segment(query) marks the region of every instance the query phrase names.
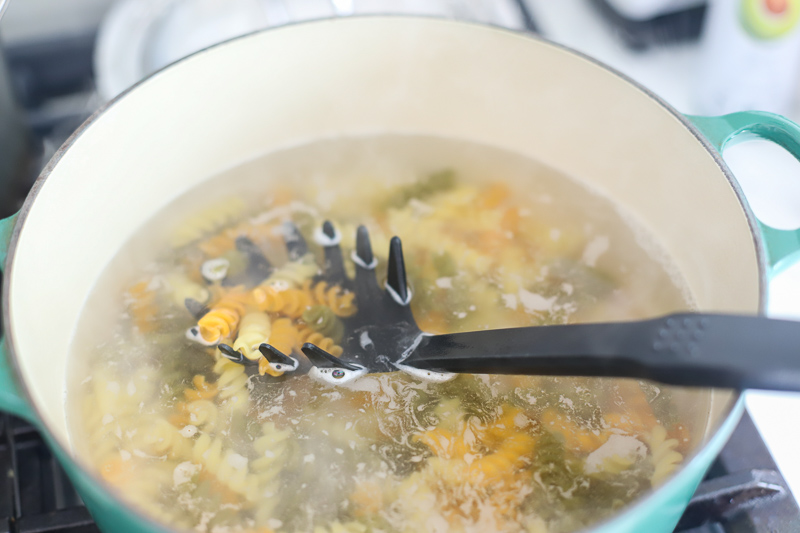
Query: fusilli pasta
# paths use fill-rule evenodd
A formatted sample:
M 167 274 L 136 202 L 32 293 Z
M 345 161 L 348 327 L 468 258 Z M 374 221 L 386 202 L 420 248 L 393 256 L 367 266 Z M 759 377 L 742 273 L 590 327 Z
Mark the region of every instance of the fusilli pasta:
M 166 277 L 166 282 L 169 292 L 170 298 L 176 306 L 183 307 L 187 298 L 192 299 L 202 304 L 207 303 L 210 297 L 210 293 L 208 289 L 189 279 L 186 275 L 177 272 L 171 274 Z
M 676 439 L 668 439 L 667 430 L 660 424 L 654 427 L 650 435 L 647 443 L 650 448 L 652 461 L 654 469 L 653 473 L 650 479 L 653 486 L 661 484 L 678 466 L 684 457 L 675 450 L 679 444 Z
M 212 206 L 196 213 L 186 219 L 173 230 L 171 241 L 174 247 L 181 247 L 201 238 L 242 215 L 245 208 L 243 201 L 237 197 L 232 197 L 216 203 Z
M 195 388 L 188 388 L 183 392 L 187 400 L 191 401 L 214 398 L 218 392 L 216 384 L 209 384 L 206 380 L 205 376 L 201 375 L 195 375 L 192 381 Z
M 267 342 L 285 355 L 290 355 L 296 347 L 297 331 L 290 319 L 286 318 L 279 318 L 273 322 L 270 334 Z M 269 374 L 273 376 L 278 376 L 283 374 L 283 372 L 277 371 L 272 368 L 266 358 L 262 357 L 259 361 L 259 375 Z
M 171 458 L 177 458 L 185 456 L 191 448 L 190 441 L 180 433 L 178 429 L 163 418 L 155 418 L 142 425 L 133 437 L 133 443 L 136 449 L 141 451 L 149 455 L 158 457 L 167 455 Z
M 241 411 L 246 410 L 249 406 L 249 395 L 248 378 L 244 366 L 233 362 L 219 355 L 218 359 L 214 367 L 214 372 L 220 375 L 216 383 L 219 391 L 219 396 L 222 400 L 226 400 L 232 411 Z
M 198 320 L 197 327 L 200 338 L 208 344 L 217 344 L 223 340 L 235 334 L 241 318 L 246 313 L 246 304 L 249 299 L 249 295 L 236 292 L 231 292 L 223 295 L 221 299 L 217 301 L 207 313 Z
M 153 331 L 157 324 L 155 318 L 158 312 L 158 307 L 156 304 L 156 294 L 150 287 L 148 281 L 142 281 L 132 286 L 128 289 L 128 309 L 134 324 L 140 333 L 147 333 Z
M 205 472 L 215 476 L 217 480 L 231 490 L 246 497 L 248 497 L 253 486 L 253 482 L 247 483 L 252 479 L 248 475 L 248 462 L 246 458 L 230 450 L 224 451 L 222 439 L 218 438 L 214 439 L 205 432 L 196 439 L 191 450 L 191 456 L 192 462 L 202 465 Z
M 302 314 L 303 321 L 311 328 L 318 333 L 330 338 L 336 343 L 340 343 L 344 334 L 344 324 L 329 307 L 318 305 L 310 308 Z
M 324 281 L 320 281 L 312 286 L 308 280 L 304 285 L 304 288 L 310 291 L 313 296 L 313 300 L 317 305 L 329 307 L 336 316 L 343 317 L 349 317 L 355 314 L 357 310 L 355 303 L 355 293 L 344 290 L 340 287 L 335 285 L 330 285 Z
M 251 464 L 252 470 L 258 481 L 258 494 L 252 495 L 267 506 L 260 511 L 270 516 L 277 501 L 281 486 L 279 477 L 282 470 L 290 460 L 290 451 L 292 432 L 288 429 L 280 430 L 271 422 L 267 422 L 262 425 L 262 435 L 255 440 L 254 445 L 256 457 Z
M 261 285 L 252 291 L 253 300 L 261 310 L 279 314 L 292 318 L 299 318 L 307 310 L 315 305 L 328 306 L 338 317 L 349 317 L 356 313 L 355 294 L 323 281 L 313 284 L 310 280 L 306 280 L 300 288 L 283 288 L 276 285 Z
M 319 267 L 313 255 L 307 254 L 297 260 L 288 262 L 274 271 L 261 285 L 272 285 L 281 288 L 297 288 L 301 287 L 303 283 L 319 273 Z
M 278 314 L 292 318 L 299 318 L 303 312 L 314 304 L 313 297 L 308 291 L 301 289 L 295 289 L 291 288 L 282 290 L 272 285 L 266 286 L 263 285 L 254 289 L 252 293 L 254 301 L 260 310 Z
M 261 356 L 258 347 L 269 339 L 271 332 L 271 321 L 269 317 L 266 313 L 256 311 L 245 314 L 241 321 L 237 338 L 233 345 L 233 349 L 238 351 L 251 360 L 258 360 Z
M 332 339 L 327 337 L 322 334 L 315 331 L 307 325 L 302 324 L 297 327 L 297 348 L 299 351 L 304 343 L 311 343 L 316 345 L 320 348 L 337 357 L 341 356 L 343 352 L 342 347 L 336 344 Z

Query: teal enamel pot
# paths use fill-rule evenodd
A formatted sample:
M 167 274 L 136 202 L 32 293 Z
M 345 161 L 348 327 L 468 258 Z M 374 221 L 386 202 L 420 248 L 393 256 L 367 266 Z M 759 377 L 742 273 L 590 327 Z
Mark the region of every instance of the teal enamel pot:
M 156 519 L 126 504 L 124 495 L 104 484 L 93 468 L 70 452 L 64 401 L 68 349 L 82 306 L 104 267 L 134 232 L 169 202 L 218 172 L 272 150 L 323 137 L 388 132 L 436 135 L 501 147 L 540 161 L 607 195 L 655 236 L 681 271 L 701 310 L 762 313 L 769 275 L 800 258 L 800 233 L 768 228 L 755 219 L 719 153 L 726 145 L 755 136 L 770 139 L 800 158 L 800 129 L 788 120 L 765 113 L 742 113 L 716 118 L 685 117 L 646 90 L 589 58 L 539 39 L 491 27 L 425 18 L 369 17 L 311 22 L 249 35 L 202 51 L 150 77 L 91 117 L 56 154 L 38 180 L 20 213 L 2 222 L 5 273 L 3 299 L 5 338 L 0 376 L 0 404 L 6 410 L 30 420 L 40 428 L 105 533 L 161 532 Z M 595 528 L 595 532 L 671 533 L 696 486 L 734 428 L 743 409 L 740 393 L 712 390 L 708 426 L 696 451 L 666 483 Z

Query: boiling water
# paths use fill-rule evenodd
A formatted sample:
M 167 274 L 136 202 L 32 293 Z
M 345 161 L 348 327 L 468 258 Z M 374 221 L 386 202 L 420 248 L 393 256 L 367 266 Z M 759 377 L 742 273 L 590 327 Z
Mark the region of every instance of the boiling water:
M 691 297 L 655 241 L 599 194 L 538 163 L 495 148 L 438 138 L 387 135 L 321 141 L 276 152 L 232 168 L 182 197 L 152 221 L 119 251 L 87 302 L 72 347 L 72 373 L 68 387 L 69 424 L 76 453 L 132 503 L 168 524 L 200 532 L 479 531 L 568 532 L 605 519 L 664 480 L 701 439 L 707 416 L 708 394 L 625 380 L 464 375 L 444 384 L 425 383 L 399 372 L 364 377 L 349 388 L 331 388 L 301 374 L 275 377 L 228 361 L 201 334 L 201 344 L 185 336 L 199 322 L 183 305 L 187 295 L 203 303 L 231 326 L 200 330 L 232 345 L 246 331 L 290 352 L 310 334 L 334 351 L 341 334 L 341 317 L 354 311 L 346 290 L 334 291 L 328 300 L 304 300 L 300 310 L 256 299 L 254 288 L 285 299 L 291 294 L 313 294 L 324 262 L 312 236 L 324 219 L 332 220 L 341 232 L 344 255 L 349 259 L 357 224 L 368 225 L 382 276 L 391 235 L 402 237 L 416 318 L 423 330 L 435 333 L 542 324 L 642 318 L 692 307 Z M 250 238 L 278 269 L 267 279 L 250 279 L 233 242 L 238 235 Z M 285 221 L 293 221 L 308 240 L 312 255 L 290 262 L 284 245 Z M 243 287 L 202 281 L 201 264 L 221 256 L 228 260 L 230 279 L 240 276 Z M 218 310 L 235 299 L 233 317 Z

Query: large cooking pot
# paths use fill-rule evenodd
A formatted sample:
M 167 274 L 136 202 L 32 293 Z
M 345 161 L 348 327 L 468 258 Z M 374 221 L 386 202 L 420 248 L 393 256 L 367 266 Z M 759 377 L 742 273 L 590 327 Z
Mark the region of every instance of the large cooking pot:
M 800 157 L 800 128 L 779 116 L 746 112 L 719 118 L 686 118 L 646 90 L 588 58 L 547 42 L 496 28 L 433 19 L 376 17 L 319 21 L 253 34 L 210 48 L 157 73 L 89 119 L 56 154 L 35 185 L 20 214 L 2 222 L 2 244 L 7 247 L 3 306 L 6 334 L 0 379 L 0 406 L 39 425 L 103 531 L 118 533 L 163 531 L 125 503 L 92 470 L 71 455 L 64 405 L 67 352 L 84 301 L 109 260 L 142 224 L 178 196 L 218 172 L 272 150 L 322 137 L 375 132 L 404 132 L 442 136 L 498 146 L 534 158 L 609 195 L 659 239 L 682 272 L 701 310 L 760 314 L 764 310 L 767 279 L 773 271 L 800 258 L 800 232 L 767 229 L 754 218 L 719 153 L 725 145 L 752 134 L 771 139 Z M 595 532 L 671 532 L 706 470 L 734 428 L 743 409 L 740 394 L 714 390 L 707 433 L 700 448 L 666 484 L 596 528 Z

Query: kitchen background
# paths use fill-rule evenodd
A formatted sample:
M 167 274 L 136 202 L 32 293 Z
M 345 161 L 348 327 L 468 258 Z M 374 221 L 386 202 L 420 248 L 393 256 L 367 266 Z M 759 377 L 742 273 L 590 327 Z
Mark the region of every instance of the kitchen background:
M 12 117 L 10 106 L 0 107 L 0 140 L 0 180 L 0 213 L 3 217 L 15 211 L 44 161 L 91 112 L 139 79 L 193 51 L 234 36 L 264 27 L 310 18 L 373 12 L 402 11 L 469 19 L 536 33 L 598 59 L 644 85 L 685 114 L 718 114 L 747 108 L 778 112 L 800 122 L 800 2 L 785 0 L 409 0 L 13 0 L 0 24 L 0 39 L 9 77 L 0 68 L 0 92 L 6 83 L 13 89 L 17 110 Z M 731 147 L 724 155 L 741 184 L 756 214 L 768 225 L 788 229 L 800 227 L 800 164 L 779 148 L 767 142 L 755 141 Z M 747 408 L 793 494 L 800 494 L 800 395 L 748 392 Z M 62 527 L 52 513 L 44 518 L 30 516 L 28 522 L 11 520 L 5 531 L 92 531 L 88 517 L 72 511 L 73 497 L 61 490 L 57 471 L 47 479 L 58 487 L 36 510 L 67 509 L 60 516 L 72 525 Z M 769 313 L 775 316 L 800 319 L 800 266 L 781 272 L 771 283 Z M 37 442 L 32 430 L 6 419 L 0 451 L 0 470 L 6 464 L 17 473 L 28 459 L 24 451 Z M 25 486 L 26 479 L 14 479 L 11 488 L 0 486 L 0 513 L 19 518 L 25 509 L 24 493 L 40 489 Z M 800 514 L 780 525 L 758 530 L 759 517 L 751 519 L 754 529 L 687 529 L 683 531 L 800 531 Z M 745 3 L 765 16 L 743 23 L 737 12 Z M 14 451 L 14 441 L 23 446 Z

